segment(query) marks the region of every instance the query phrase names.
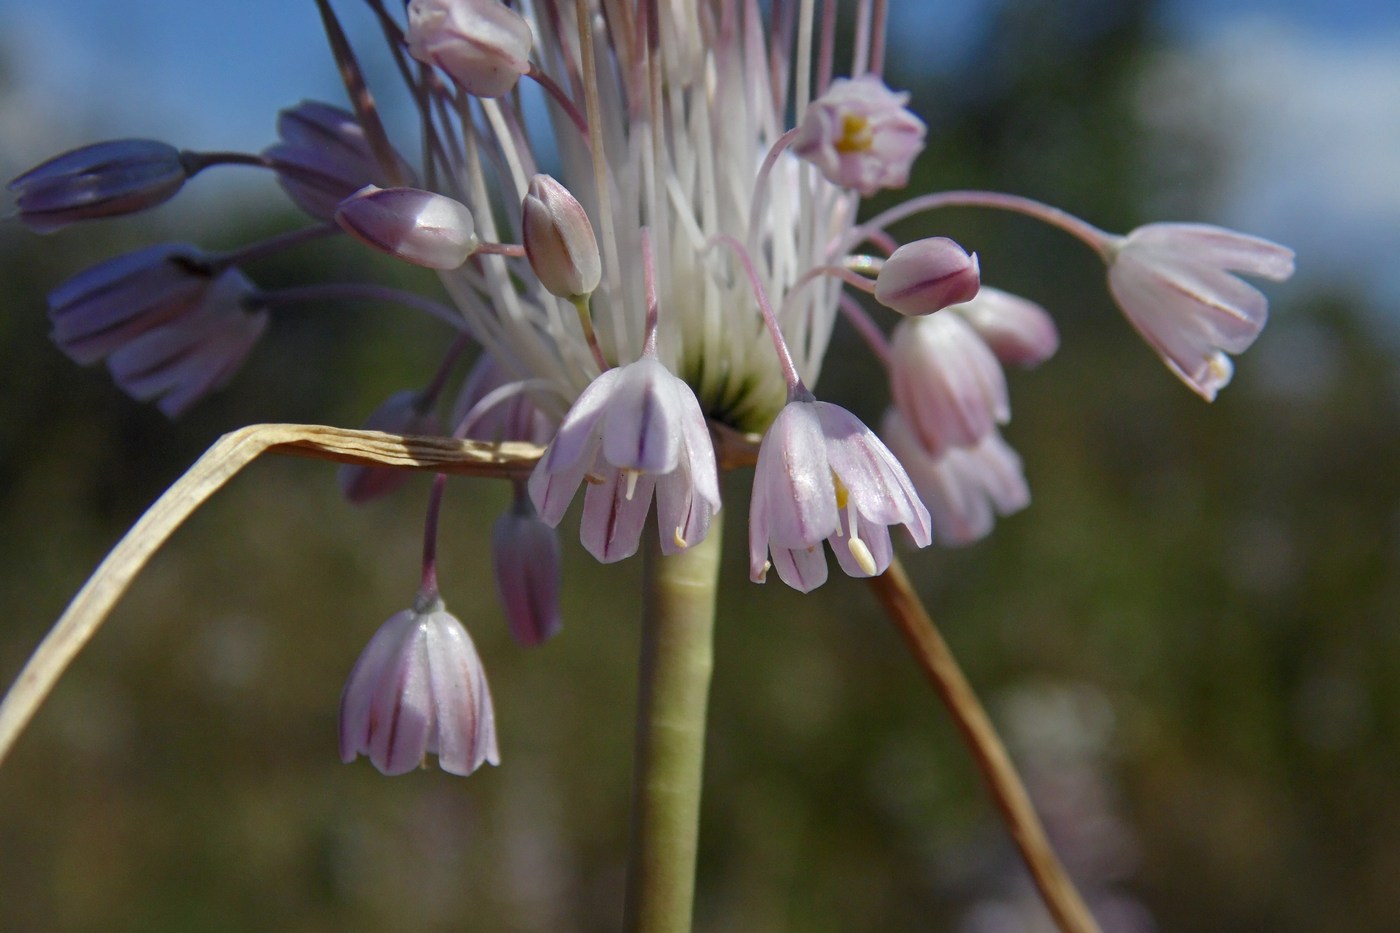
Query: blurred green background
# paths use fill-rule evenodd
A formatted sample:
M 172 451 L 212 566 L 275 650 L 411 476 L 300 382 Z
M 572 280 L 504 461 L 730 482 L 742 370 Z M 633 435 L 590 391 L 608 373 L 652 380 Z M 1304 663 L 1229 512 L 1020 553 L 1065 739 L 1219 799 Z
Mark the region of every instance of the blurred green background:
M 1110 305 L 1097 259 L 1056 233 L 1013 217 L 952 211 L 901 233 L 944 232 L 980 253 L 986 281 L 1040 301 L 1057 316 L 1063 350 L 1039 372 L 1011 374 L 1014 419 L 1006 434 L 1025 458 L 1035 502 L 978 546 L 905 554 L 906 565 L 1011 746 L 1062 854 L 1110 930 L 1400 930 L 1400 390 L 1394 308 L 1382 294 L 1314 274 L 1270 289 L 1276 316 L 1215 406 L 1206 406 L 1170 376 Z M 364 509 L 341 503 L 330 465 L 271 459 L 254 466 L 196 515 L 146 570 L 0 769 L 0 931 L 612 930 L 618 928 L 627 835 L 640 561 L 600 567 L 582 553 L 566 520 L 565 631 L 541 650 L 518 649 L 499 618 L 489 566 L 489 526 L 509 498 L 503 485 L 462 479 L 449 485 L 441 560 L 446 601 L 471 629 L 492 678 L 504 764 L 461 780 L 430 769 L 394 780 L 336 761 L 336 705 L 344 676 L 375 627 L 413 598 L 427 479 Z M 729 516 L 702 831 L 697 927 L 706 931 L 1041 930 L 1048 924 L 951 724 L 862 584 L 837 576 L 814 596 L 747 582 L 743 548 L 748 472 L 726 479 Z M 176 424 L 119 394 L 101 369 L 78 370 L 46 341 L 44 292 L 94 260 L 167 237 L 224 248 L 301 222 L 292 214 L 233 206 L 100 224 L 42 239 L 0 223 L 0 676 L 8 683 L 72 593 L 139 513 L 223 431 L 260 420 L 357 424 L 389 392 L 424 382 L 444 344 L 443 328 L 392 308 L 319 306 L 281 312 L 236 383 Z M 891 85 L 911 88 L 932 132 L 912 189 L 983 186 L 1041 197 L 1118 231 L 1151 219 L 1219 219 L 1229 198 L 1229 120 L 1171 121 L 1147 98 L 1171 70 L 1150 4 L 1004 4 L 956 65 L 930 70 L 906 53 L 890 70 Z M 841 327 L 819 391 L 873 422 L 886 402 L 881 373 Z M 368 275 L 362 250 L 326 242 L 252 270 L 261 286 Z M 1178 74 L 1164 101 L 1195 94 L 1198 114 L 1214 115 L 1211 85 Z M 372 273 L 431 291 L 436 283 L 381 264 Z

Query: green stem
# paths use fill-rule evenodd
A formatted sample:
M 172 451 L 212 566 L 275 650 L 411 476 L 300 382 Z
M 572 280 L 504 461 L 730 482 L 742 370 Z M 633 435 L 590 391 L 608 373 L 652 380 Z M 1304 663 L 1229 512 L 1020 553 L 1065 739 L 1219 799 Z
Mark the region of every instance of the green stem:
M 674 556 L 661 556 L 655 540 L 648 546 L 645 566 L 646 584 L 640 669 L 631 848 L 624 929 L 630 933 L 684 933 L 691 928 L 708 693 L 713 661 L 713 633 L 722 519 L 716 515 L 706 539 L 688 550 Z

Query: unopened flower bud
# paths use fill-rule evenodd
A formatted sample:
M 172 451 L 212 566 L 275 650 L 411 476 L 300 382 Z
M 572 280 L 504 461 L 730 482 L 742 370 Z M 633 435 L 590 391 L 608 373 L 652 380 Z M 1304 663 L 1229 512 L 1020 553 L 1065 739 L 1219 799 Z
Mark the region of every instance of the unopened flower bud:
M 927 315 L 950 305 L 970 301 L 977 293 L 981 282 L 976 254 L 970 255 L 951 239 L 936 237 L 920 240 L 900 246 L 885 262 L 876 282 L 875 296 L 879 302 L 907 316 Z
M 523 241 L 527 257 L 541 284 L 552 293 L 562 298 L 575 298 L 590 294 L 597 288 L 601 278 L 601 260 L 593 229 L 581 204 L 564 186 L 549 175 L 537 174 L 532 179 L 522 206 Z
M 513 506 L 497 520 L 493 532 L 493 561 L 497 593 L 513 636 L 521 645 L 534 646 L 542 644 L 556 633 L 561 625 L 559 610 L 560 569 L 560 550 L 557 531 L 540 519 L 524 490 L 518 490 Z
M 356 117 L 346 110 L 317 101 L 307 100 L 279 112 L 277 130 L 280 141 L 264 150 L 263 156 L 271 162 L 281 186 L 296 205 L 311 216 L 328 221 L 332 220 L 340 203 L 367 185 L 386 181 L 384 168 L 380 165 Z M 398 168 L 401 178 L 412 178 L 412 169 L 400 158 Z
M 533 38 L 530 26 L 523 17 L 497 0 L 411 0 L 407 7 L 408 25 L 406 37 L 411 55 L 422 62 L 439 67 L 457 84 L 470 94 L 486 98 L 497 97 L 509 92 L 529 69 L 529 59 Z
M 373 430 L 406 435 L 435 435 L 441 432 L 438 420 L 430 408 L 426 408 L 423 391 L 416 390 L 403 390 L 393 394 L 370 414 L 363 426 L 367 430 Z M 358 505 L 388 494 L 402 486 L 409 479 L 410 471 L 396 468 L 346 464 L 339 468 L 338 479 L 342 494 L 347 501 Z
M 446 610 L 440 598 L 420 596 L 418 605 L 393 616 L 377 631 L 356 662 L 343 691 L 340 708 L 340 756 L 347 764 L 364 753 L 381 773 L 393 776 L 419 768 L 429 753 L 437 754 L 440 767 L 451 774 L 468 775 L 485 763 L 499 764 L 492 702 L 483 666 L 471 639 L 462 624 Z
M 335 220 L 342 228 L 365 244 L 404 261 L 434 269 L 446 270 L 459 268 L 478 247 L 472 214 L 466 206 L 447 196 L 415 188 L 380 188 L 370 185 L 343 201 L 335 213 Z
M 925 124 L 907 108 L 909 93 L 892 91 L 876 76 L 868 74 L 852 79 L 834 79 L 825 93 L 808 105 L 791 148 L 794 153 L 817 166 L 827 180 L 869 196 L 883 188 L 897 188 L 907 184 L 911 164 L 924 147 Z
M 20 220 L 37 232 L 49 232 L 78 221 L 130 214 L 161 204 L 174 196 L 191 175 L 178 149 L 160 141 L 131 139 L 97 143 L 62 154 L 13 179 L 7 187 L 16 197 Z

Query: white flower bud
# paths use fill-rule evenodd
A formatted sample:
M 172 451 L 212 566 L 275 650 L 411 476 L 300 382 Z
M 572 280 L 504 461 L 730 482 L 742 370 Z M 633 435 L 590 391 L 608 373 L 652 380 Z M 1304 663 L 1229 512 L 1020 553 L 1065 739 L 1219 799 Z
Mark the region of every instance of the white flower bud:
M 573 298 L 589 294 L 597 288 L 601 278 L 601 259 L 592 227 L 582 206 L 566 188 L 549 175 L 538 174 L 533 177 L 523 204 L 523 242 L 530 263 L 541 283 L 552 293 L 560 297 Z

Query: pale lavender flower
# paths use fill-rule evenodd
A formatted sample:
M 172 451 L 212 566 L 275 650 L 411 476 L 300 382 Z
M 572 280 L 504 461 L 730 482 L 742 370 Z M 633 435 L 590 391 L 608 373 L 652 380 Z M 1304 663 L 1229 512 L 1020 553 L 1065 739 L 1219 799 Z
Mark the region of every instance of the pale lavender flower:
M 185 163 L 179 150 L 163 142 L 141 139 L 128 139 L 103 142 L 75 149 L 47 161 L 9 182 L 6 188 L 15 195 L 19 219 L 36 232 L 49 232 L 78 221 L 129 214 L 159 205 L 174 196 L 193 173 Z
M 566 188 L 549 175 L 537 175 L 532 179 L 522 206 L 523 245 L 533 271 L 547 290 L 559 297 L 578 298 L 592 293 L 599 285 L 602 271 L 599 250 L 591 224 L 582 206 Z
M 805 593 L 826 582 L 827 566 L 821 542 L 829 542 L 844 572 L 854 577 L 875 576 L 884 572 L 893 557 L 888 526 L 903 523 L 919 548 L 930 543 L 929 515 L 899 461 L 862 422 L 844 408 L 809 399 L 794 398 L 779 414 L 762 441 L 755 470 L 749 521 L 750 578 L 762 583 L 771 564 L 785 583 Z
M 207 257 L 188 244 L 163 244 L 115 258 L 89 269 L 52 292 L 48 300 L 53 339 L 62 351 L 85 366 L 105 357 L 116 384 L 139 401 L 158 398 L 157 407 L 168 416 L 177 417 L 205 395 L 228 382 L 267 326 L 267 311 L 249 307 L 255 287 L 235 266 L 215 274 Z
M 934 541 L 944 546 L 955 547 L 973 543 L 990 533 L 997 517 L 1010 515 L 1029 505 L 1030 495 L 1020 458 L 995 430 L 975 444 L 965 447 L 948 447 L 932 454 L 922 443 L 896 408 L 889 408 L 882 422 L 881 434 L 904 466 L 931 518 Z
M 518 488 L 511 508 L 496 521 L 493 531 L 493 566 L 497 592 L 512 634 L 521 645 L 534 646 L 542 644 L 560 629 L 559 593 L 561 582 L 560 546 L 556 529 L 541 520 L 526 494 Z
M 499 764 L 492 702 L 485 673 L 469 633 L 434 594 L 419 597 L 416 607 L 395 614 L 376 632 L 352 669 L 343 692 L 340 707 L 340 756 L 347 764 L 363 753 L 383 775 L 399 775 L 421 766 L 429 753 L 437 755 L 440 768 L 452 774 L 469 775 L 484 763 Z
M 580 536 L 586 548 L 601 561 L 612 562 L 634 554 L 655 490 L 662 552 L 673 554 L 702 541 L 720 504 L 716 463 L 707 425 L 692 389 L 649 354 L 628 365 L 604 372 L 579 395 L 530 478 L 529 490 L 544 522 L 557 526 L 581 482 L 589 478 Z
M 1058 351 L 1059 335 L 1053 320 L 1041 306 L 1018 296 L 984 285 L 974 299 L 948 308 L 968 322 L 1002 364 L 1028 368 L 1037 366 Z
M 276 171 L 279 183 L 294 203 L 310 216 L 331 222 L 340 203 L 367 185 L 385 183 L 387 179 L 356 117 L 344 109 L 317 101 L 307 100 L 279 112 L 276 126 L 280 141 L 264 150 L 263 155 Z M 413 173 L 407 164 L 400 159 L 397 168 L 401 178 L 411 178 Z
M 393 393 L 370 414 L 363 425 L 364 429 L 407 435 L 435 435 L 440 433 L 441 427 L 425 393 L 415 389 L 407 389 Z M 345 464 L 338 469 L 338 480 L 342 495 L 350 503 L 361 504 L 389 494 L 405 484 L 412 473 L 407 470 L 351 464 Z
M 528 21 L 497 0 L 411 0 L 407 7 L 408 25 L 406 36 L 410 53 L 421 62 L 439 67 L 456 83 L 470 94 L 487 98 L 497 97 L 510 91 L 528 70 L 533 36 Z
M 384 189 L 370 184 L 342 202 L 335 212 L 335 219 L 342 229 L 367 245 L 404 261 L 433 269 L 450 270 L 462 266 L 479 245 L 472 214 L 466 206 L 450 197 L 421 189 L 402 187 Z
M 980 274 L 976 254 L 970 255 L 951 239 L 933 236 L 902 245 L 885 261 L 878 275 L 874 295 L 880 303 L 906 316 L 924 316 L 952 305 L 968 301 L 977 295 L 980 284 Z
M 948 447 L 974 445 L 1011 418 L 1005 375 L 995 355 L 966 320 L 954 313 L 901 320 L 892 337 L 890 355 L 891 390 L 894 402 L 928 451 L 936 453 Z
M 807 109 L 791 146 L 796 154 L 814 163 L 829 181 L 868 196 L 884 188 L 904 187 L 913 161 L 924 148 L 925 124 L 907 108 L 909 93 L 891 91 L 878 76 L 867 74 L 851 79 L 838 78 Z
M 1252 344 L 1267 320 L 1267 298 L 1232 272 L 1279 281 L 1288 279 L 1294 271 L 1293 251 L 1277 244 L 1223 228 L 1200 224 L 1158 223 L 1144 226 L 1106 243 L 1109 288 L 1127 318 L 1176 375 L 1209 402 L 1230 380 L 1234 368 L 1227 354 L 1240 354 Z

